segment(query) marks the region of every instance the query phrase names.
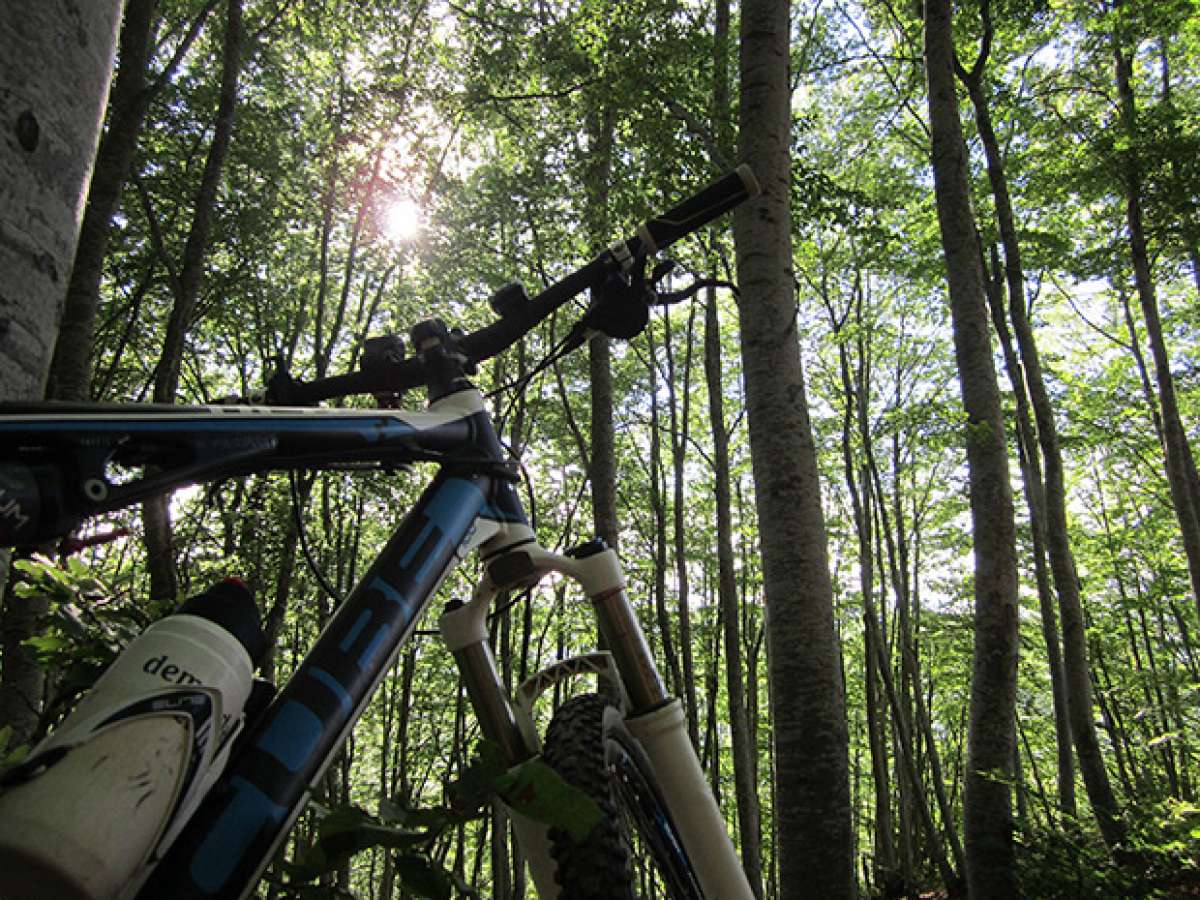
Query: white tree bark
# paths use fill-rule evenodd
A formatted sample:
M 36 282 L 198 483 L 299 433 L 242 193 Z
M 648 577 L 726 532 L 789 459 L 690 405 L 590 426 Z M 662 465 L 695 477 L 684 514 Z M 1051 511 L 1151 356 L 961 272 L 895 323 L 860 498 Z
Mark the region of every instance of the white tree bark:
M 121 0 L 6 0 L 0 20 L 0 401 L 42 399 L 58 327 L 113 68 Z M 0 616 L 4 647 L 0 705 L 0 725 L 13 725 L 13 744 L 27 742 L 35 726 L 41 698 L 42 671 L 22 646 L 44 609 L 28 601 Z M 8 552 L 0 549 L 0 596 L 8 580 Z
M 112 70 L 121 5 L 120 0 L 7 0 L 0 21 L 0 401 L 42 397 L 75 245 L 82 207 L 92 167 Z

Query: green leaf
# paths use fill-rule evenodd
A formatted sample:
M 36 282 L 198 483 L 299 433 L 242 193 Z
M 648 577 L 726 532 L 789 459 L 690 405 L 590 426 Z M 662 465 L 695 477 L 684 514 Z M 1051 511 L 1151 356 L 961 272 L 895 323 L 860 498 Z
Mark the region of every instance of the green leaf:
M 337 869 L 358 852 L 375 847 L 407 850 L 427 842 L 431 836 L 428 832 L 413 832 L 380 824 L 363 810 L 353 807 L 343 807 L 330 812 L 320 821 L 317 840 L 298 861 L 284 866 L 290 877 L 297 881 L 307 881 Z
M 515 811 L 537 822 L 566 829 L 576 842 L 584 840 L 602 817 L 602 812 L 594 800 L 581 790 L 569 784 L 553 769 L 540 759 L 533 759 L 516 767 L 497 780 L 496 789 L 507 805 Z
M 453 807 L 461 811 L 476 810 L 482 807 L 494 792 L 497 780 L 505 776 L 508 768 L 501 749 L 498 745 L 491 741 L 481 740 L 477 746 L 475 758 L 447 788 Z
M 12 738 L 12 726 L 6 726 L 0 729 L 0 774 L 8 769 L 19 764 L 28 756 L 30 749 L 29 745 L 23 744 L 10 748 L 9 743 Z
M 417 854 L 397 854 L 394 860 L 396 873 L 404 887 L 418 897 L 433 900 L 450 900 L 454 885 L 448 872 L 438 864 L 425 856 Z
M 385 798 L 380 801 L 378 818 L 382 823 L 389 824 L 404 825 L 410 828 L 422 828 L 432 831 L 439 831 L 447 827 L 469 821 L 476 816 L 444 807 L 411 809 L 399 802 Z

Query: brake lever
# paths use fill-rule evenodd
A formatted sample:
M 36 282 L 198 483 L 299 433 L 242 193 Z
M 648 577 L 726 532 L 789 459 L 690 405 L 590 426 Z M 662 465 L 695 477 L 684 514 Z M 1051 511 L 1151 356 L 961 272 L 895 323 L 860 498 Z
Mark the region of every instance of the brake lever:
M 642 332 L 649 320 L 649 308 L 655 296 L 652 282 L 648 283 L 645 272 L 646 254 L 639 254 L 633 261 L 627 274 L 611 273 L 600 286 L 594 289 L 592 302 L 584 316 L 572 329 L 571 338 L 580 338 L 589 331 L 600 332 L 610 337 L 629 340 Z
M 667 306 L 687 300 L 693 297 L 703 288 L 725 288 L 730 290 L 736 297 L 740 295 L 737 285 L 726 280 L 709 278 L 699 278 L 681 290 L 672 292 L 659 291 L 655 293 L 655 299 L 652 305 Z

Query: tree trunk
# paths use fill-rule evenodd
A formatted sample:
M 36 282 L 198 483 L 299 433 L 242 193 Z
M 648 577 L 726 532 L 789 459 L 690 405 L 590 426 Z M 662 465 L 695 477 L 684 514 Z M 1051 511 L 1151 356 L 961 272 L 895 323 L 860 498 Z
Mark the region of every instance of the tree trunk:
M 966 417 L 966 438 L 975 560 L 973 673 L 969 708 L 968 763 L 965 779 L 964 824 L 968 890 L 973 900 L 1020 897 L 1014 854 L 1010 784 L 1012 773 L 1018 645 L 1017 590 L 1014 519 L 1005 435 L 988 326 L 981 256 L 970 199 L 967 160 L 955 88 L 950 0 L 925 0 L 925 50 L 935 192 L 948 281 L 957 365 Z
M 1121 159 L 1122 188 L 1125 192 L 1126 217 L 1135 284 L 1144 318 L 1157 382 L 1163 427 L 1166 469 L 1172 500 L 1180 527 L 1196 609 L 1200 614 L 1200 480 L 1181 419 L 1158 307 L 1143 219 L 1141 165 L 1136 152 L 1136 100 L 1132 84 L 1132 66 L 1119 33 L 1114 29 L 1112 45 L 1120 108 L 1120 124 L 1131 144 Z
M 615 435 L 613 421 L 613 386 L 611 370 L 609 339 L 603 335 L 597 335 L 588 342 L 591 386 L 591 441 L 590 470 L 595 534 L 614 550 L 619 550 L 619 527 L 616 511 Z M 592 244 L 603 244 L 608 238 L 607 208 L 615 126 L 615 111 L 609 102 L 590 117 L 587 126 L 589 141 L 589 157 L 586 184 Z
M 669 688 L 677 696 L 683 689 L 683 675 L 666 600 L 667 544 L 666 514 L 664 496 L 659 411 L 658 373 L 653 332 L 647 331 L 649 353 L 650 423 L 649 498 L 654 524 L 654 570 L 653 599 L 661 644 L 662 658 L 666 661 Z
M 1062 617 L 1064 654 L 1063 683 L 1072 736 L 1091 805 L 1106 843 L 1111 847 L 1122 840 L 1124 829 L 1095 732 L 1079 581 L 1068 535 L 1064 474 L 1057 429 L 1026 304 L 1023 265 L 1001 152 L 992 124 L 983 75 L 987 54 L 984 50 L 970 73 L 963 74 L 975 111 L 976 122 L 985 151 L 988 175 L 995 203 L 995 214 L 1003 246 L 1010 313 L 1025 377 L 1023 385 L 1014 379 L 1014 391 L 1027 390 L 1037 428 L 1037 439 L 1044 465 L 1044 480 L 1040 497 L 1045 539 Z M 992 27 L 988 7 L 984 6 L 984 48 L 990 45 Z M 1031 443 L 1025 447 L 1027 458 L 1036 451 Z
M 673 507 L 673 543 L 677 588 L 677 603 L 684 697 L 689 735 L 695 748 L 699 748 L 699 720 L 694 655 L 692 649 L 692 635 L 689 575 L 686 542 L 685 478 L 686 448 L 689 429 L 690 394 L 695 305 L 689 307 L 688 326 L 685 335 L 686 345 L 681 386 L 675 383 L 678 376 L 669 317 L 664 317 L 664 348 L 667 365 L 667 379 L 672 467 Z
M 173 403 L 178 389 L 185 337 L 190 327 L 202 284 L 216 196 L 232 133 L 241 63 L 242 33 L 242 0 L 229 0 L 223 47 L 221 83 L 213 137 L 194 204 L 192 223 L 179 267 L 174 301 L 167 325 L 162 352 L 156 371 L 153 398 L 158 403 Z
M 1006 368 L 1016 401 L 1016 421 L 1018 450 L 1024 490 L 1029 508 L 1035 581 L 1038 593 L 1042 632 L 1046 646 L 1054 713 L 1057 759 L 1057 787 L 1060 813 L 1073 818 L 1076 814 L 1074 760 L 1072 748 L 1072 732 L 1067 700 L 1067 690 L 1046 552 L 1045 498 L 1040 460 L 1021 367 L 1012 344 L 1000 296 L 1001 288 L 997 280 L 989 291 L 993 322 L 1002 347 Z
M 120 3 L 106 0 L 81 5 L 60 0 L 17 0 L 7 5 L 0 27 L 0 123 L 4 138 L 0 143 L 0 400 L 41 398 L 62 309 L 64 286 L 75 250 L 84 192 L 90 176 L 113 63 Z
M 241 62 L 242 28 L 242 0 L 228 0 L 219 100 L 213 135 L 194 205 L 192 223 L 174 284 L 175 295 L 154 380 L 153 399 L 159 403 L 174 403 L 178 390 L 185 339 L 191 326 L 202 283 L 217 191 L 232 132 Z M 159 600 L 173 598 L 178 591 L 168 497 L 160 496 L 144 502 L 143 509 L 151 597 Z
M 844 694 L 817 467 L 797 337 L 791 251 L 790 178 L 789 3 L 750 0 L 742 6 L 740 29 L 740 154 L 757 175 L 764 194 L 738 207 L 734 225 L 740 300 L 740 330 L 768 622 L 768 660 L 775 754 L 775 823 L 777 827 L 780 897 L 851 898 L 855 893 Z
M 119 65 L 113 82 L 105 132 L 100 144 L 65 297 L 62 325 L 55 345 L 46 394 L 48 399 L 86 401 L 90 394 L 93 342 L 101 278 L 112 222 L 133 161 L 143 122 L 151 101 L 179 65 L 217 0 L 210 0 L 200 12 L 172 59 L 152 85 L 147 79 L 156 0 L 128 0 L 120 33 Z
M 710 291 L 705 310 L 704 360 L 713 444 L 713 472 L 716 513 L 718 580 L 717 589 L 721 615 L 726 665 L 725 669 L 732 748 L 736 801 L 743 867 L 756 897 L 763 898 L 760 812 L 753 760 L 756 749 L 752 743 L 748 725 L 745 697 L 746 687 L 742 672 L 742 647 L 740 631 L 740 613 L 733 549 L 728 438 L 725 425 L 721 368 L 719 323 L 715 295 Z
M 0 401 L 42 399 L 62 309 L 64 284 L 75 250 L 84 193 L 90 176 L 112 71 L 121 4 L 115 0 L 99 0 L 83 4 L 52 0 L 13 0 L 0 18 L 0 149 Z M 40 610 L 6 602 L 0 627 L 4 634 L 4 669 L 0 687 L 0 725 L 13 724 L 12 745 L 24 743 L 33 733 L 42 692 L 42 674 L 21 646 L 35 628 Z M 0 550 L 0 592 L 7 593 L 9 554 Z M 35 697 L 38 709 L 28 708 Z

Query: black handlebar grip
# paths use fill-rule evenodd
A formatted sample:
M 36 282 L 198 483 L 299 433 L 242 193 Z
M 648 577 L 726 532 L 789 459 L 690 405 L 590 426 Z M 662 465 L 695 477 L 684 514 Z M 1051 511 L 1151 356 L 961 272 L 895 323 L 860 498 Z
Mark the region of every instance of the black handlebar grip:
M 760 193 L 760 186 L 749 165 L 742 164 L 735 170 L 719 179 L 664 213 L 647 221 L 637 229 L 637 234 L 642 249 L 649 253 L 654 253 L 696 230 L 747 199 Z

